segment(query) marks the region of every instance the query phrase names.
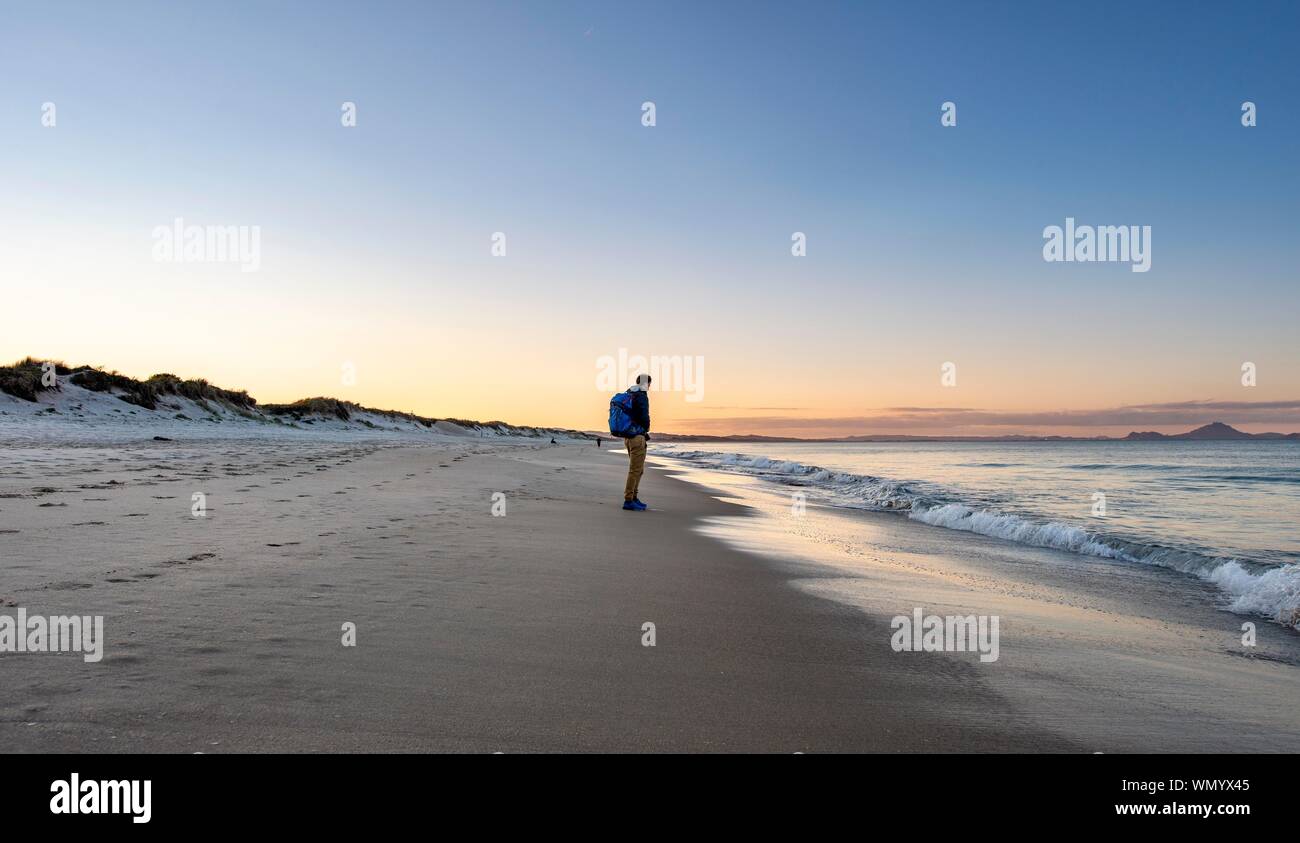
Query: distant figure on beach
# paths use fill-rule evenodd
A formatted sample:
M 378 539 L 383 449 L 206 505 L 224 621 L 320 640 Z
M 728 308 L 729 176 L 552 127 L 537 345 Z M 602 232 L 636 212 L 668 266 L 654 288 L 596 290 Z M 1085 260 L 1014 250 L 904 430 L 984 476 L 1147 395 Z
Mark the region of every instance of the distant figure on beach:
M 640 374 L 626 392 L 617 395 L 611 402 L 610 431 L 625 440 L 629 458 L 629 470 L 626 483 L 623 510 L 644 511 L 648 507 L 639 498 L 639 483 L 643 473 L 650 427 L 648 391 L 652 378 L 647 374 Z
M 550 440 L 550 444 L 554 445 L 558 444 L 554 437 L 553 436 Z
M 601 448 L 602 440 L 599 436 L 596 439 L 598 449 Z

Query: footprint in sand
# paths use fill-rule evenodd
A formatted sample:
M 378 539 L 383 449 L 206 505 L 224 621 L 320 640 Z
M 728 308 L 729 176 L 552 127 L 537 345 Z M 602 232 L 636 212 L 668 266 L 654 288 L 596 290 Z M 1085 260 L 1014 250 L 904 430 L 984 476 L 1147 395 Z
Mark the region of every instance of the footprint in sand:
M 168 560 L 159 564 L 164 567 L 171 567 L 188 565 L 193 562 L 203 561 L 208 559 L 215 558 L 216 554 L 205 552 L 192 555 L 185 560 Z

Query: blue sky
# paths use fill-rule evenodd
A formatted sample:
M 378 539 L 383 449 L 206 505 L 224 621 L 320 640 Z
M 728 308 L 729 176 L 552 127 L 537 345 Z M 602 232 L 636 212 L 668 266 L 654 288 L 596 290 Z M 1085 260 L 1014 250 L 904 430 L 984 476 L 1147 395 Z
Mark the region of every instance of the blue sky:
M 9 199 L 0 206 L 2 286 L 45 291 L 68 318 L 0 336 L 0 356 L 48 354 L 128 369 L 181 369 L 279 400 L 331 389 L 339 359 L 362 359 L 373 374 L 394 358 L 417 361 L 415 371 L 361 378 L 354 398 L 433 413 L 521 416 L 495 397 L 522 377 L 544 377 L 557 391 L 553 422 L 578 425 L 608 399 L 591 390 L 591 358 L 623 348 L 707 357 L 712 381 L 705 407 L 663 402 L 670 418 L 740 429 L 743 417 L 707 407 L 795 406 L 820 419 L 902 405 L 1013 410 L 1092 409 L 1151 402 L 1243 398 L 1235 373 L 1245 359 L 1260 364 L 1259 401 L 1300 397 L 1296 360 L 1297 76 L 1295 3 L 1054 3 L 803 4 L 224 4 L 220 8 L 157 3 L 7 4 L 0 53 L 0 166 Z M 262 226 L 263 270 L 251 276 L 209 267 L 186 274 L 149 263 L 148 231 L 174 219 Z M 1153 270 L 1138 275 L 1119 265 L 1044 264 L 1041 231 L 1069 216 L 1091 223 L 1152 225 Z M 937 389 L 937 365 L 952 359 L 968 374 L 957 391 Z M 510 257 L 492 259 L 487 237 L 506 231 Z M 808 257 L 790 257 L 790 232 L 808 233 Z M 1241 101 L 1258 103 L 1259 126 L 1240 126 Z M 357 128 L 338 126 L 342 101 L 357 103 Z M 957 103 L 958 126 L 939 126 L 941 102 Z M 56 102 L 58 128 L 40 127 L 39 108 Z M 657 126 L 640 125 L 640 104 L 656 102 Z

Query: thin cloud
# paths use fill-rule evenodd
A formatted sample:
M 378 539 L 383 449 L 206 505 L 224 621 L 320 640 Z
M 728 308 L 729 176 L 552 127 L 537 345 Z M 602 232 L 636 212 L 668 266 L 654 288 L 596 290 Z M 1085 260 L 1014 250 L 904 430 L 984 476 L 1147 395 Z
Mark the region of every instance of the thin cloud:
M 802 407 L 759 407 L 737 406 L 718 406 L 716 407 L 705 407 L 699 409 L 710 411 L 733 411 L 737 410 L 768 411 L 783 412 L 800 411 L 808 408 Z

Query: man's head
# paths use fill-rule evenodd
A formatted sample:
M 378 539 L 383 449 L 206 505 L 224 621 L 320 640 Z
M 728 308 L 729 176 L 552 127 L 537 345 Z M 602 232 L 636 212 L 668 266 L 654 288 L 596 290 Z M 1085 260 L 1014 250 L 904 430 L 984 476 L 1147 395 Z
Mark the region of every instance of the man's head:
M 651 375 L 643 373 L 636 376 L 635 385 L 643 391 L 648 391 L 650 385 L 652 381 Z

